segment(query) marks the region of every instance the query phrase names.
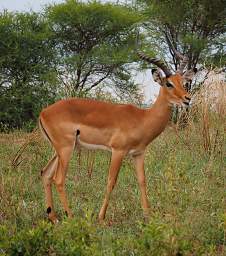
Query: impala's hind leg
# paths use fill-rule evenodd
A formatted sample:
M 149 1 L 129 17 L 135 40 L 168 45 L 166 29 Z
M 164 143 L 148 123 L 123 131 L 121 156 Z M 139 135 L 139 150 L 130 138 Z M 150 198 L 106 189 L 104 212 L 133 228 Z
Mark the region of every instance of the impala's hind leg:
M 45 193 L 47 210 L 48 217 L 54 224 L 57 220 L 56 215 L 54 211 L 53 202 L 52 191 L 52 187 L 53 177 L 57 167 L 58 159 L 57 155 L 55 153 L 52 159 L 51 159 L 41 172 L 44 188 Z
M 72 217 L 72 213 L 69 207 L 68 200 L 66 195 L 65 186 L 65 180 L 69 162 L 74 148 L 74 142 L 73 144 L 66 146 L 68 147 L 63 147 L 62 149 L 58 150 L 58 164 L 56 172 L 54 176 L 54 182 L 56 186 L 62 204 L 66 214 L 68 217 Z

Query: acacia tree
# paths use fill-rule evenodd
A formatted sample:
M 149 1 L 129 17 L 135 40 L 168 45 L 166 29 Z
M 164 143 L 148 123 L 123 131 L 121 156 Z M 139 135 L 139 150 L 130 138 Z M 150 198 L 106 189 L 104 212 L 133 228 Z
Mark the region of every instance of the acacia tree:
M 54 35 L 54 40 L 58 53 L 59 60 L 57 70 L 59 76 L 67 89 L 69 89 L 69 95 L 72 96 L 79 93 L 87 92 L 100 85 L 114 85 L 122 91 L 130 91 L 135 89 L 135 86 L 131 79 L 128 66 L 133 60 L 136 33 L 134 28 L 137 22 L 142 19 L 140 15 L 125 7 L 108 3 L 104 4 L 97 2 L 90 2 L 86 3 L 73 0 L 69 0 L 64 3 L 50 6 L 46 10 L 52 31 Z
M 141 5 L 141 9 L 145 12 L 148 21 L 146 25 L 147 30 L 150 34 L 150 38 L 154 38 L 153 44 L 157 44 L 165 54 L 170 58 L 175 70 L 180 63 L 180 59 L 176 55 L 174 49 L 175 49 L 188 56 L 189 60 L 188 65 L 188 69 L 195 68 L 199 62 L 207 61 L 215 62 L 215 64 L 224 65 L 226 60 L 225 53 L 225 38 L 226 28 L 225 24 L 226 16 L 225 0 L 217 0 L 213 1 L 201 0 L 186 0 L 182 1 L 178 0 L 137 0 Z M 191 90 L 190 86 L 186 89 Z

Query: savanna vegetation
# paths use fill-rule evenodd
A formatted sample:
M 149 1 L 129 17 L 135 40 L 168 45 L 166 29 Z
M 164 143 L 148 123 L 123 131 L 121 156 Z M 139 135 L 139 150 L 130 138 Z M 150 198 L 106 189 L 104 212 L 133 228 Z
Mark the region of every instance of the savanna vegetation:
M 225 255 L 226 216 L 225 201 L 226 162 L 225 155 L 225 82 L 212 84 L 222 90 L 211 97 L 205 91 L 204 85 L 198 80 L 192 82 L 186 87 L 194 96 L 190 111 L 176 111 L 175 123 L 170 123 L 165 132 L 150 145 L 146 153 L 145 166 L 147 179 L 148 195 L 151 205 L 151 215 L 148 220 L 144 218 L 140 204 L 140 194 L 134 171 L 132 159 L 128 157 L 123 163 L 117 185 L 112 194 L 105 222 L 101 224 L 96 221 L 105 190 L 110 154 L 102 151 L 75 151 L 68 172 L 66 186 L 71 209 L 74 215 L 74 219 L 68 219 L 62 209 L 55 189 L 54 196 L 60 221 L 56 226 L 47 221 L 43 189 L 40 173 L 53 152 L 47 141 L 43 139 L 36 127 L 38 114 L 43 107 L 59 99 L 73 96 L 80 97 L 91 97 L 112 101 L 119 100 L 140 104 L 142 100 L 137 85 L 133 80 L 134 73 L 147 68 L 147 66 L 139 63 L 136 54 L 137 47 L 152 55 L 158 54 L 166 59 L 172 68 L 176 68 L 180 61 L 175 54 L 175 49 L 189 56 L 189 68 L 205 69 L 207 73 L 214 68 L 223 70 L 225 63 L 225 13 L 224 1 L 216 1 L 213 8 L 211 1 L 147 1 L 143 0 L 117 4 L 68 0 L 60 4 L 49 5 L 39 13 L 30 12 L 24 13 L 4 11 L 0 13 L 0 165 L 0 255 L 179 255 Z
M 104 194 L 110 155 L 101 151 L 95 153 L 82 150 L 80 154 L 76 150 L 70 165 L 66 185 L 71 208 L 75 217 L 71 220 L 66 218 L 55 192 L 56 209 L 60 218 L 60 223 L 54 226 L 47 221 L 43 191 L 40 174 L 41 168 L 45 165 L 52 153 L 48 143 L 41 138 L 39 133 L 28 134 L 23 132 L 17 132 L 1 135 L 1 184 L 0 251 L 2 255 L 152 255 L 224 255 L 225 251 L 225 169 L 224 112 L 216 113 L 209 112 L 209 106 L 202 102 L 193 107 L 187 127 L 181 130 L 176 126 L 169 127 L 149 148 L 146 155 L 146 171 L 148 187 L 148 194 L 151 204 L 152 213 L 149 220 L 144 220 L 140 202 L 140 194 L 133 167 L 132 159 L 128 158 L 124 161 L 119 177 L 118 183 L 112 195 L 105 223 L 101 225 L 97 222 L 97 217 Z M 26 142 L 25 146 L 18 153 L 18 149 Z

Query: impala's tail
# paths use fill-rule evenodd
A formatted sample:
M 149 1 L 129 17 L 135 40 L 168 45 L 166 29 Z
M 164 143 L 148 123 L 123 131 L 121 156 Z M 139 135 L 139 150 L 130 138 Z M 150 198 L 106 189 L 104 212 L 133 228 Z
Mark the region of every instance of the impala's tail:
M 41 131 L 41 132 L 45 139 L 46 138 L 50 143 L 51 145 L 52 143 L 52 142 L 46 130 L 43 125 L 42 121 L 41 120 L 41 115 L 39 118 L 39 127 Z

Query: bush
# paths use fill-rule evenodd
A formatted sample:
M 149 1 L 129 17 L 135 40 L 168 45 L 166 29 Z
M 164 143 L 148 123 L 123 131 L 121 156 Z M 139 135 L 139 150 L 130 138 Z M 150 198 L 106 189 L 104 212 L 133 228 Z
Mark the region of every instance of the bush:
M 26 229 L 21 231 L 17 233 L 13 236 L 8 232 L 5 226 L 1 226 L 0 229 L 1 234 L 0 243 L 1 253 L 12 255 L 81 255 L 99 255 L 98 252 L 100 252 L 96 229 L 92 223 L 90 219 L 86 218 L 75 219 L 62 221 L 64 222 L 55 226 L 50 223 L 44 221 L 40 223 L 32 229 Z

